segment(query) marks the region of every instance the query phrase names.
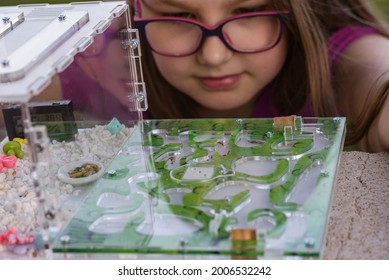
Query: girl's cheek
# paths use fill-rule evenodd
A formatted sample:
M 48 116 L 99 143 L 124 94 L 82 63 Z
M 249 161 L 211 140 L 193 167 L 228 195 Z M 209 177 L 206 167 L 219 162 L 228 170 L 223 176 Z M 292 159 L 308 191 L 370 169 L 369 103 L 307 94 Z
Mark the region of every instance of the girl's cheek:
M 157 55 L 153 55 L 158 69 L 162 75 L 166 78 L 172 76 L 181 76 L 186 73 L 190 71 L 191 68 L 192 70 L 193 65 L 189 64 L 182 58 L 177 58 L 165 57 Z

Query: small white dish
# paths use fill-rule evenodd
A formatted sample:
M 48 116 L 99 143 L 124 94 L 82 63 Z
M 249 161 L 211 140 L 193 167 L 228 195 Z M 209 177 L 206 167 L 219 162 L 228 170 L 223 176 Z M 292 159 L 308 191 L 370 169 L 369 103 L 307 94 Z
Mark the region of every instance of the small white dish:
M 83 160 L 79 161 L 73 162 L 67 164 L 63 166 L 58 170 L 57 175 L 58 179 L 65 183 L 73 185 L 81 185 L 88 184 L 95 181 L 101 177 L 104 173 L 105 172 L 104 167 L 100 162 L 89 160 Z M 70 172 L 76 168 L 88 163 L 97 165 L 99 168 L 98 172 L 86 177 L 74 178 L 73 178 L 69 176 L 69 172 Z

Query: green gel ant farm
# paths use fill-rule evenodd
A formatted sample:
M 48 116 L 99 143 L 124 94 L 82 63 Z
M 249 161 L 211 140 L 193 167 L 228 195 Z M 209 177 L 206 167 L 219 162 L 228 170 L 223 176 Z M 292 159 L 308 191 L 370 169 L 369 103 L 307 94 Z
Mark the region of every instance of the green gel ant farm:
M 304 118 L 293 116 L 273 119 L 215 119 L 142 121 L 125 143 L 104 174 L 95 184 L 70 222 L 58 235 L 53 244 L 53 252 L 59 254 L 109 254 L 113 256 L 128 254 L 143 256 L 174 256 L 183 255 L 199 258 L 319 258 L 326 230 L 327 220 L 341 150 L 343 145 L 345 126 L 345 118 Z

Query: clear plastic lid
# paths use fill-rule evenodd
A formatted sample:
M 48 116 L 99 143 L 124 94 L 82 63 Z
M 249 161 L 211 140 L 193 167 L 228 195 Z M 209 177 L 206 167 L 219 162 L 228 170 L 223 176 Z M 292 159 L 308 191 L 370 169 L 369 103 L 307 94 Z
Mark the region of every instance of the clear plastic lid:
M 95 2 L 75 3 L 60 5 L 22 5 L 14 7 L 0 7 L 0 13 L 2 20 L 0 24 L 0 102 L 15 103 L 22 103 L 38 101 L 70 100 L 74 109 L 81 120 L 109 120 L 115 117 L 121 120 L 135 120 L 139 118 L 138 114 L 132 113 L 146 109 L 144 92 L 140 68 L 139 56 L 136 46 L 136 31 L 130 29 L 130 18 L 128 6 L 124 1 L 119 2 Z

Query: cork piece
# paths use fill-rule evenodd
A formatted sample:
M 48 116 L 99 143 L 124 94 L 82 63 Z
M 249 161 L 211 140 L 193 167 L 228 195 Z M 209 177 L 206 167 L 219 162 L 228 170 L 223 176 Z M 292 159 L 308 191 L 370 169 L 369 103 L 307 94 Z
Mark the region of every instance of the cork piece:
M 274 120 L 273 124 L 275 128 L 282 128 L 286 126 L 294 126 L 295 124 L 295 115 L 291 115 L 289 116 L 275 117 Z
M 254 229 L 233 229 L 232 231 L 231 229 L 231 234 L 230 236 L 232 241 L 251 241 L 256 240 L 256 230 Z
M 256 259 L 255 251 L 256 245 L 256 229 L 235 229 L 230 231 L 230 236 L 232 244 L 232 248 L 235 252 L 237 254 L 230 257 L 235 260 L 249 260 Z

